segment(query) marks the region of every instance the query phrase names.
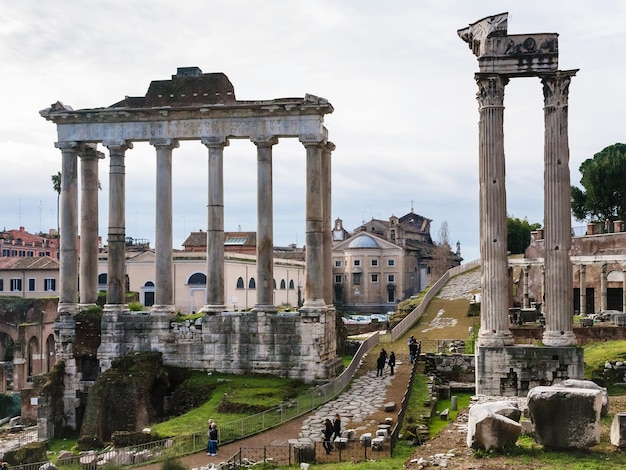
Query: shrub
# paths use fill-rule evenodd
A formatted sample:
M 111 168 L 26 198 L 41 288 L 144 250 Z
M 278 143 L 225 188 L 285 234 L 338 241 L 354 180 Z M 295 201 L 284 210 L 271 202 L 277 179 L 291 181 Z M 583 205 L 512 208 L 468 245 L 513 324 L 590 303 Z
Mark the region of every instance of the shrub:
M 81 436 L 77 441 L 76 446 L 79 451 L 84 451 L 101 449 L 104 447 L 104 443 L 99 437 L 95 436 Z
M 119 448 L 139 445 L 160 440 L 163 438 L 156 433 L 139 431 L 116 431 L 112 433 L 111 439 L 114 447 Z
M 142 311 L 144 310 L 144 306 L 139 302 L 130 302 L 128 305 L 129 310 L 132 311 Z

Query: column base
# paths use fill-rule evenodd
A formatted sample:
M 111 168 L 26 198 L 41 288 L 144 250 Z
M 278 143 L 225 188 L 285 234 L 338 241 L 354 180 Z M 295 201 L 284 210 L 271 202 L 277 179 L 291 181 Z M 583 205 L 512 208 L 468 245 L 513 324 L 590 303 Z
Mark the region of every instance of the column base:
M 306 310 L 318 311 L 323 309 L 325 310 L 326 309 L 326 305 L 324 300 L 323 299 L 319 299 L 317 300 L 305 300 L 302 307 L 300 309 L 301 311 Z
M 129 311 L 128 305 L 126 304 L 105 304 L 103 309 L 105 314 L 117 314 L 124 313 Z
M 275 313 L 278 311 L 278 308 L 272 305 L 256 305 L 253 309 L 254 312 L 258 312 Z
M 545 329 L 542 340 L 543 344 L 547 346 L 555 346 L 559 347 L 564 346 L 572 346 L 577 344 L 576 337 L 572 331 L 565 331 L 549 330 Z
M 478 335 L 477 342 L 477 347 L 501 347 L 510 346 L 514 345 L 514 338 L 509 330 L 496 332 L 480 330 Z
M 199 313 L 203 313 L 207 315 L 218 315 L 227 309 L 225 305 L 211 305 L 207 304 L 202 307 L 199 311 Z
M 174 316 L 176 312 L 176 309 L 174 305 L 158 305 L 154 304 L 149 312 L 144 311 L 138 313 L 148 313 L 153 316 Z
M 61 315 L 75 315 L 79 310 L 79 305 L 78 303 L 70 302 L 59 302 L 57 308 L 57 312 Z

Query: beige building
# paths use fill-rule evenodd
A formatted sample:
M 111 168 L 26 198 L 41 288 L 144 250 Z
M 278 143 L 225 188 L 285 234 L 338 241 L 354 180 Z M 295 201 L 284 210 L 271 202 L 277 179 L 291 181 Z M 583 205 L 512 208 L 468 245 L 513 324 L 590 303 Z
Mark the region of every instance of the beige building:
M 16 296 L 24 298 L 30 298 L 53 297 L 58 296 L 59 262 L 55 259 L 45 255 L 40 257 L 8 257 L 0 258 L 0 296 Z
M 206 302 L 206 253 L 177 251 L 173 253 L 174 303 L 177 310 L 184 313 L 198 312 Z M 257 302 L 257 281 L 256 256 L 247 254 L 226 252 L 224 256 L 225 268 L 225 291 L 226 307 L 230 310 L 244 310 L 253 308 Z M 273 288 L 274 306 L 287 305 L 297 307 L 302 300 L 304 281 L 305 262 L 275 258 Z M 155 255 L 152 249 L 127 258 L 126 263 L 126 271 L 129 291 L 138 292 L 140 301 L 146 307 L 153 306 L 155 299 Z M 107 290 L 107 262 L 106 253 L 99 256 L 98 277 L 99 290 Z

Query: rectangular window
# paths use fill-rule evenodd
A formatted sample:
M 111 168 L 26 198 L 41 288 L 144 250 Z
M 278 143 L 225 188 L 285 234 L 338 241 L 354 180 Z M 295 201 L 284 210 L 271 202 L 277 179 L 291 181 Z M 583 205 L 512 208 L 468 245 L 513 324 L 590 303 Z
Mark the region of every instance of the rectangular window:
M 395 301 L 395 291 L 391 289 L 389 289 L 388 292 L 388 303 L 394 303 Z
M 26 255 L 26 251 L 24 250 L 19 250 L 19 257 L 25 257 Z
M 339 275 L 335 275 L 335 283 L 338 284 L 342 283 L 342 276 L 340 273 Z
M 353 284 L 356 285 L 360 285 L 361 283 L 361 277 L 362 273 L 353 273 Z
M 374 267 L 378 266 L 378 260 L 376 259 L 371 259 L 371 266 Z
M 3 249 L 2 252 L 2 256 L 5 257 L 9 257 L 10 255 L 10 250 L 8 249 Z
M 341 260 L 335 260 L 335 267 L 341 267 L 342 263 Z
M 378 283 L 378 274 L 371 274 L 371 282 L 374 283 Z
M 17 250 L 11 250 L 11 256 L 17 256 Z
M 10 281 L 10 291 L 13 292 L 21 292 L 22 290 L 22 279 L 18 278 L 12 278 Z
M 353 259 L 353 264 L 356 268 L 357 267 L 361 265 L 361 263 L 359 259 L 355 259 L 354 261 Z
M 387 262 L 387 266 L 395 266 L 395 260 L 393 259 L 388 259 Z
M 29 278 L 28 281 L 28 291 L 32 292 L 36 290 L 36 279 L 34 278 Z
M 39 257 L 43 257 L 45 254 L 45 253 L 41 251 L 37 253 L 39 254 L 38 255 Z
M 56 291 L 56 279 L 52 278 L 46 278 L 44 281 L 44 290 L 47 291 Z
M 394 283 L 395 281 L 395 275 L 393 274 L 389 274 L 388 277 L 388 283 Z
M 32 251 L 28 251 L 27 253 L 27 257 L 34 257 L 34 252 Z
M 4 291 L 4 281 L 1 277 L 0 280 L 0 291 Z

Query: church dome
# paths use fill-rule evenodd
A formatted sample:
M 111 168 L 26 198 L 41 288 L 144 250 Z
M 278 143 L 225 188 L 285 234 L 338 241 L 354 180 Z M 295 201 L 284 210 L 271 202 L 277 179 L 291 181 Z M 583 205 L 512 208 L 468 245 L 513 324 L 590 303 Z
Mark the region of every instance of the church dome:
M 348 248 L 380 248 L 380 246 L 375 239 L 371 237 L 362 235 L 357 237 L 356 237 L 348 244 Z

